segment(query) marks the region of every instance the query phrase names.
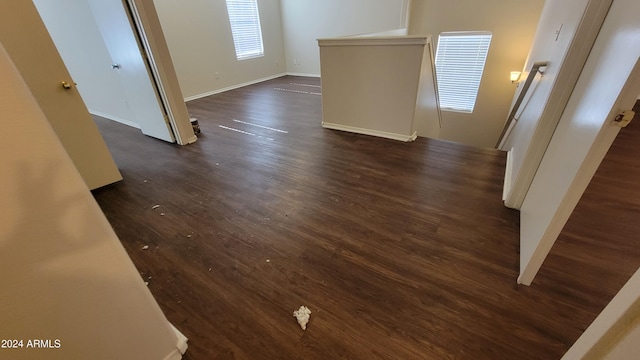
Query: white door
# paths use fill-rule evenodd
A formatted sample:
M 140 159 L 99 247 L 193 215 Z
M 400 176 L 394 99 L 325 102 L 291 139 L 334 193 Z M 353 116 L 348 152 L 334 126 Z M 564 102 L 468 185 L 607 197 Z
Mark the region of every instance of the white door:
M 122 178 L 113 160 L 74 83 L 56 49 L 36 9 L 31 1 L 0 1 L 0 40 L 29 88 L 41 109 L 89 188 L 94 189 L 121 180 Z M 2 121 L 19 121 L 19 119 L 2 119 Z M 11 84 L 4 83 L 0 86 L 11 86 Z M 64 88 L 62 82 L 66 83 Z
M 147 66 L 146 60 L 143 58 L 139 44 L 129 19 L 128 13 L 122 1 L 87 0 L 88 2 L 112 60 L 113 71 L 120 79 L 122 90 L 128 100 L 128 104 L 135 117 L 135 122 L 140 125 L 142 132 L 147 135 L 170 142 L 175 142 L 175 138 L 158 96 L 155 84 Z

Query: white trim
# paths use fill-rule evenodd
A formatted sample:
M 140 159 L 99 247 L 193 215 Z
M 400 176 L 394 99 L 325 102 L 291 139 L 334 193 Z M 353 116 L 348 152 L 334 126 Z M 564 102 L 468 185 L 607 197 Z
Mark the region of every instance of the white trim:
M 604 1 L 589 1 L 585 9 L 579 26 L 575 31 L 574 37 L 565 54 L 561 64 L 554 64 L 556 76 L 552 88 L 545 100 L 546 104 L 544 109 L 538 118 L 531 141 L 522 157 L 521 164 L 518 172 L 514 174 L 511 192 L 505 202 L 507 207 L 519 210 L 522 205 L 546 150 L 563 113 L 588 57 L 613 0 Z M 519 110 L 518 121 L 524 109 Z M 536 88 L 529 88 L 532 93 Z M 532 95 L 528 95 L 530 101 Z
M 192 144 L 196 142 L 197 142 L 198 138 L 197 135 L 194 134 L 193 137 L 191 137 L 187 139 L 186 140 L 185 144 Z
M 400 27 L 405 29 L 408 34 L 408 28 L 410 20 L 411 10 L 411 0 L 402 0 L 401 9 Z
M 320 74 L 303 73 L 287 72 L 286 75 L 293 76 L 311 77 L 319 78 L 321 77 Z
M 515 127 L 516 121 L 514 118 L 510 123 L 497 149 L 501 149 L 509 138 L 510 135 L 514 127 Z
M 415 132 L 411 135 L 404 135 L 400 134 L 381 131 L 350 126 L 332 123 L 328 123 L 323 121 L 321 126 L 324 128 L 355 133 L 373 136 L 408 142 L 416 140 L 417 136 L 417 132 Z
M 623 335 L 631 330 L 628 326 L 637 316 L 637 312 L 633 310 L 640 300 L 640 270 L 637 270 L 634 274 L 572 346 L 563 356 L 561 360 L 583 359 L 590 355 L 594 358 L 604 356 L 604 352 L 615 346 L 617 341 L 623 340 Z
M 139 124 L 129 120 L 124 119 L 111 115 L 97 111 L 91 110 L 89 110 L 89 113 L 104 118 L 129 126 L 139 129 L 141 129 Z
M 425 45 L 427 41 L 426 36 L 370 36 L 372 37 L 364 36 L 355 36 L 353 37 L 319 39 L 317 40 L 319 47 L 326 46 L 396 46 L 419 45 Z
M 182 354 L 184 354 L 187 350 L 188 346 L 187 341 L 188 343 L 188 338 L 177 329 L 173 324 L 169 323 L 171 327 L 175 333 L 178 339 L 177 348 L 180 352 Z
M 384 31 L 374 33 L 370 33 L 359 35 L 357 36 L 368 37 L 379 37 L 400 36 L 408 36 L 408 29 L 406 28 L 399 28 L 397 29 L 396 29 Z
M 511 185 L 511 181 L 513 164 L 513 154 L 514 148 L 511 148 L 507 153 L 504 181 L 503 189 L 502 200 L 505 201 L 509 193 Z
M 187 342 L 188 340 L 173 324 L 169 323 L 170 326 L 177 338 L 176 348 L 172 351 L 166 356 L 165 356 L 163 360 L 181 360 L 183 356 L 187 350 L 188 346 Z
M 169 121 L 169 126 L 178 145 L 187 145 L 196 142 L 197 138 L 190 123 L 188 111 L 185 104 L 177 76 L 161 26 L 154 3 L 140 0 L 127 0 L 130 18 L 138 30 L 139 43 L 144 49 L 148 58 L 148 67 L 152 78 L 155 82 L 157 92 Z
M 165 356 L 163 360 L 181 360 L 183 354 L 182 354 L 176 349 L 172 350 L 167 356 Z
M 287 73 L 281 73 L 277 74 L 263 78 L 239 84 L 234 85 L 227 87 L 210 91 L 203 93 L 191 96 L 184 98 L 185 103 L 186 102 L 198 99 L 217 94 L 236 89 L 255 84 L 274 79 L 287 75 Z

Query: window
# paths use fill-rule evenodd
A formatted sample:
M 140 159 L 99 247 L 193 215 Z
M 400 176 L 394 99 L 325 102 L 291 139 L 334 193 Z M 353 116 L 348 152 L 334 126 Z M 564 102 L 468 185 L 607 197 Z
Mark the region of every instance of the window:
M 262 35 L 258 10 L 257 0 L 226 0 L 227 7 L 237 58 L 239 60 L 256 57 L 263 56 L 264 54 Z
M 443 110 L 465 112 L 469 113 L 473 112 L 482 75 L 492 35 L 488 32 L 446 32 L 440 34 L 437 47 L 435 63 L 440 105 Z

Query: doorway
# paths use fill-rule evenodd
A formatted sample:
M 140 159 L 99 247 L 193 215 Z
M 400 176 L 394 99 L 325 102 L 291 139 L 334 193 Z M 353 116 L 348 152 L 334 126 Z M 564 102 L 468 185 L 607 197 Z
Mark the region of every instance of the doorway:
M 63 0 L 55 2 L 43 0 L 33 0 L 43 21 L 65 64 L 69 70 L 90 113 L 138 128 L 145 134 L 169 142 L 175 142 L 176 138 L 150 69 L 137 33 L 133 29 L 134 24 L 124 2 L 116 1 L 76 0 Z M 74 18 L 73 22 L 67 21 L 69 17 Z

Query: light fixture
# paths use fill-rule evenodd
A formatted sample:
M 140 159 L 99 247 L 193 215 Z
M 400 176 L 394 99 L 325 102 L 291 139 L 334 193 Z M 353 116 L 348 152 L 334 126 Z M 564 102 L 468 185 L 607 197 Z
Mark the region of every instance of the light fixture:
M 510 74 L 510 79 L 513 85 L 514 84 L 518 84 L 521 74 L 521 72 L 519 71 L 512 71 Z

